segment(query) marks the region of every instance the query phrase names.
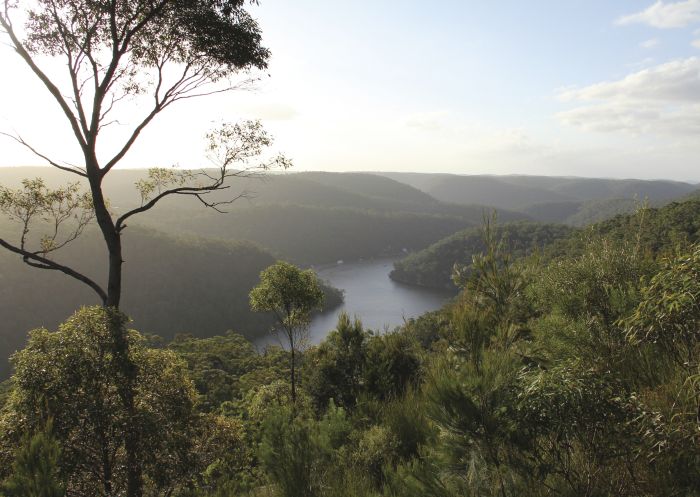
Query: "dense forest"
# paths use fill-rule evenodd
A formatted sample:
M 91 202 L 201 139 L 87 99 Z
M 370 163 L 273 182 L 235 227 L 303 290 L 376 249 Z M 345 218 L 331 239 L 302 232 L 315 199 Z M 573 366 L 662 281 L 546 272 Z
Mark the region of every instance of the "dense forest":
M 501 242 L 515 258 L 531 253 L 536 253 L 541 257 L 550 258 L 559 255 L 575 253 L 581 245 L 581 239 L 592 236 L 612 236 L 618 239 L 626 239 L 631 243 L 633 237 L 637 237 L 653 250 L 668 249 L 680 243 L 694 243 L 700 240 L 699 236 L 700 204 L 694 201 L 672 202 L 663 208 L 638 207 L 644 218 L 642 223 L 638 214 L 622 214 L 611 219 L 578 229 L 569 228 L 563 225 L 523 222 L 503 224 L 496 229 Z M 478 255 L 484 248 L 480 228 L 471 228 L 448 236 L 423 250 L 413 253 L 396 263 L 390 276 L 397 281 L 419 286 L 454 289 L 455 285 L 452 279 L 454 264 L 470 266 L 473 255 Z
M 394 264 L 394 269 L 389 276 L 396 281 L 415 285 L 456 290 L 456 285 L 452 279 L 455 264 L 463 264 L 470 265 L 473 256 L 482 253 L 485 248 L 483 236 L 480 226 L 461 231 L 449 236 L 422 250 L 412 254 Z M 525 222 L 503 224 L 496 229 L 498 238 L 513 257 L 522 257 L 544 249 L 555 241 L 571 234 L 573 230 L 563 225 Z
M 480 229 L 480 244 L 472 248 L 469 270 L 456 275 L 460 295 L 439 311 L 422 316 L 389 333 L 379 334 L 344 315 L 322 343 L 303 352 L 295 402 L 289 396 L 289 352 L 275 346 L 259 352 L 242 336 L 232 332 L 209 339 L 182 334 L 169 343 L 148 341 L 132 330 L 134 360 L 139 366 L 139 401 L 149 457 L 156 464 L 143 467 L 148 495 L 213 496 L 426 496 L 489 495 L 500 496 L 629 496 L 696 495 L 700 485 L 698 325 L 700 321 L 700 251 L 696 244 L 700 226 L 700 202 L 689 201 L 618 217 L 578 232 L 546 225 L 537 231 L 527 224 L 497 226 L 488 221 Z M 119 409 L 111 410 L 114 380 L 99 364 L 101 322 L 105 319 L 99 307 L 80 310 L 56 331 L 32 331 L 27 348 L 13 356 L 14 376 L 5 386 L 1 423 L 3 467 L 10 486 L 32 454 L 43 455 L 56 483 L 74 496 L 104 487 L 104 461 L 89 456 L 103 444 L 118 444 Z M 518 232 L 519 239 L 547 245 L 541 252 L 509 248 Z M 97 423 L 115 427 L 106 441 L 94 438 Z M 49 432 L 41 414 L 44 403 L 55 406 Z M 114 451 L 110 459 L 118 475 L 120 452 Z M 35 375 L 50 363 L 50 376 Z
M 124 307 L 138 329 L 145 333 L 157 335 L 169 340 L 179 333 L 189 333 L 199 336 L 219 335 L 233 328 L 251 340 L 266 335 L 273 323 L 269 317 L 251 312 L 248 305 L 248 294 L 256 282 L 260 271 L 275 261 L 272 255 L 260 247 L 248 242 L 221 241 L 185 236 L 177 238 L 150 229 L 133 226 L 126 241 L 125 285 L 127 289 Z M 7 358 L 25 343 L 27 330 L 42 326 L 54 328 L 82 305 L 98 303 L 96 297 L 81 284 L 54 273 L 43 274 L 21 263 L 21 258 L 0 250 L 0 311 L 4 318 L 0 330 L 0 377 L 6 377 L 9 367 Z M 95 229 L 89 229 L 80 240 L 64 249 L 61 254 L 61 261 L 81 267 L 85 273 L 98 279 L 105 259 L 100 250 L 100 239 Z M 342 301 L 342 293 L 325 285 L 327 309 L 332 309 Z M 5 232 L 15 227 L 0 223 Z

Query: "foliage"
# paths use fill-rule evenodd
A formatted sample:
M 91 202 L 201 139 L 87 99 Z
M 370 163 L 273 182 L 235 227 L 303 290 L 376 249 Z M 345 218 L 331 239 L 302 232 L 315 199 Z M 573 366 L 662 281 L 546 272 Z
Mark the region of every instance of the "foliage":
M 424 286 L 456 290 L 457 285 L 452 280 L 453 268 L 456 263 L 462 266 L 462 271 L 469 271 L 473 262 L 472 258 L 482 252 L 486 247 L 481 228 L 475 227 L 458 232 L 431 245 L 427 248 L 411 255 L 395 263 L 391 278 L 397 281 Z M 508 253 L 514 260 L 542 249 L 556 239 L 568 236 L 572 229 L 562 225 L 520 222 L 518 223 L 509 223 L 493 227 L 493 236 L 502 242 L 502 251 Z
M 334 452 L 344 444 L 350 430 L 343 409 L 332 407 L 320 421 L 309 420 L 294 415 L 292 410 L 282 408 L 270 413 L 263 428 L 263 438 L 260 449 L 260 459 L 270 478 L 279 487 L 279 495 L 286 497 L 313 497 L 323 495 L 324 479 L 328 472 L 333 470 L 337 462 Z
M 291 355 L 290 360 L 290 379 L 292 402 L 296 400 L 295 356 L 296 351 L 305 347 L 306 334 L 310 320 L 312 311 L 322 307 L 324 296 L 315 273 L 311 270 L 303 271 L 293 265 L 283 261 L 279 261 L 260 273 L 260 283 L 250 291 L 250 304 L 252 310 L 260 312 L 270 312 L 275 316 L 279 331 L 283 332 L 288 342 Z
M 492 315 L 505 322 L 524 318 L 516 313 L 523 312 L 520 308 L 524 306 L 522 300 L 524 289 L 528 282 L 523 269 L 514 263 L 512 254 L 507 250 L 503 239 L 498 240 L 494 225 L 496 221 L 495 215 L 492 219 L 485 219 L 482 229 L 482 236 L 486 247 L 483 253 L 473 255 L 471 265 L 454 264 L 452 278 L 456 285 L 462 288 L 467 297 L 472 299 L 477 306 L 489 309 Z
M 592 364 L 603 364 L 609 367 L 622 361 L 631 360 L 633 352 L 628 342 L 625 329 L 619 321 L 633 311 L 639 301 L 642 279 L 653 271 L 654 263 L 641 256 L 636 247 L 627 242 L 618 242 L 608 239 L 589 240 L 581 255 L 556 259 L 539 274 L 538 280 L 532 287 L 537 307 L 544 317 L 532 325 L 542 344 L 540 351 L 546 356 L 548 347 L 553 347 L 552 356 L 579 358 Z M 555 331 L 550 326 L 557 326 Z
M 366 367 L 366 347 L 371 335 L 363 329 L 362 324 L 358 319 L 351 321 L 348 315 L 343 312 L 338 317 L 338 322 L 335 329 L 330 332 L 324 341 L 307 355 L 305 369 L 309 370 L 306 380 L 306 387 L 318 407 L 325 408 L 332 400 L 337 405 L 351 410 L 356 404 L 361 392 L 362 382 L 362 374 Z
M 646 374 L 647 384 L 654 389 L 654 396 L 647 399 L 654 410 L 645 417 L 649 426 L 646 437 L 653 451 L 664 454 L 671 462 L 668 469 L 675 478 L 694 484 L 700 483 L 700 472 L 694 469 L 700 459 L 699 443 L 700 411 L 700 339 L 698 331 L 700 288 L 698 273 L 700 266 L 700 246 L 696 244 L 687 251 L 663 261 L 662 266 L 642 290 L 642 296 L 638 306 L 625 321 L 628 340 L 643 350 L 653 349 L 656 357 L 653 374 Z
M 643 414 L 642 406 L 635 396 L 627 392 L 625 386 L 612 374 L 589 369 L 578 363 L 566 363 L 547 370 L 533 371 L 523 375 L 523 390 L 518 394 L 516 418 L 525 435 L 527 445 L 522 452 L 528 460 L 527 471 L 536 471 L 537 478 L 564 495 L 645 495 L 638 475 L 645 465 L 638 461 L 635 452 L 639 449 L 636 423 Z
M 22 180 L 22 189 L 11 189 L 0 185 L 0 212 L 13 222 L 22 226 L 19 248 L 24 249 L 35 243 L 32 252 L 45 256 L 67 245 L 79 237 L 87 225 L 94 217 L 91 195 L 82 191 L 79 183 L 71 183 L 63 187 L 55 189 L 48 188 L 42 178 Z M 41 235 L 35 236 L 33 228 L 38 224 L 38 230 L 44 231 Z M 30 233 L 35 239 L 29 239 Z
M 308 326 L 309 319 L 313 310 L 321 308 L 323 296 L 318 281 L 314 272 L 310 270 L 303 271 L 288 263 L 279 261 L 260 273 L 260 283 L 250 293 L 251 308 L 258 312 L 272 312 L 276 317 L 280 326 L 286 329 L 291 329 Z
M 55 332 L 39 329 L 32 332 L 27 347 L 14 356 L 13 392 L 3 411 L 0 428 L 2 441 L 1 456 L 5 462 L 11 460 L 13 448 L 25 434 L 40 429 L 49 418 L 53 418 L 53 435 L 61 447 L 60 472 L 66 476 L 68 492 L 72 495 L 109 493 L 123 490 L 125 423 L 132 418 L 126 411 L 120 396 L 119 357 L 113 354 L 113 311 L 95 307 L 81 309 Z M 170 491 L 193 482 L 211 461 L 204 457 L 203 441 L 199 434 L 208 423 L 195 411 L 195 393 L 184 364 L 174 353 L 164 350 L 145 348 L 143 339 L 133 330 L 128 335 L 130 343 L 129 356 L 135 366 L 136 420 L 141 442 L 138 449 L 144 452 L 144 473 L 148 487 L 155 491 Z
M 421 455 L 421 449 L 430 442 L 434 441 L 435 433 L 434 426 L 430 421 L 427 415 L 425 398 L 418 392 L 414 390 L 408 390 L 404 396 L 387 404 L 382 411 L 381 418 L 383 424 L 392 435 L 396 443 L 394 450 L 397 462 L 404 462 L 409 461 Z
M 178 355 L 187 361 L 189 370 L 195 373 L 199 379 L 194 383 L 208 400 L 199 407 L 209 409 L 217 406 L 224 400 L 236 396 L 231 392 L 236 388 L 233 384 L 238 378 L 256 367 L 258 358 L 252 345 L 241 336 L 231 332 L 224 336 L 202 339 L 197 339 L 191 336 L 180 335 L 169 345 L 170 349 L 176 351 Z M 217 378 L 218 374 L 226 375 L 222 382 Z
M 11 380 L 7 380 L 0 383 L 0 410 L 2 409 L 8 400 L 12 390 L 13 386 Z
M 381 425 L 374 425 L 360 434 L 356 449 L 352 455 L 352 460 L 356 468 L 369 476 L 369 477 L 376 487 L 380 487 L 383 483 L 385 468 L 393 464 L 399 442 L 391 431 L 387 428 Z
M 431 370 L 426 393 L 429 399 L 428 412 L 441 431 L 439 451 L 446 467 L 451 474 L 467 480 L 471 488 L 477 491 L 512 494 L 517 478 L 515 470 L 519 463 L 517 450 L 522 442 L 514 414 L 515 383 L 519 367 L 512 354 L 499 349 L 493 350 L 486 349 L 481 352 L 479 363 L 461 359 L 459 355 L 438 361 Z
M 281 409 L 295 409 L 297 413 L 301 413 L 308 414 L 312 412 L 310 399 L 306 394 L 304 390 L 298 391 L 296 399 L 292 400 L 289 389 L 285 382 L 281 380 L 277 380 L 268 384 L 257 387 L 250 390 L 245 401 L 245 417 L 253 423 L 263 423 L 271 412 L 275 412 Z
M 373 397 L 382 401 L 401 396 L 412 386 L 418 382 L 421 376 L 421 352 L 416 341 L 404 333 L 396 332 L 371 336 L 367 343 L 367 349 L 362 381 L 367 393 Z
M 700 246 L 696 245 L 687 253 L 681 254 L 672 259 L 666 259 L 660 271 L 655 274 L 643 291 L 641 301 L 629 321 L 629 338 L 635 342 L 659 344 L 670 353 L 677 354 L 680 361 L 690 369 L 697 367 L 697 347 L 700 342 Z
M 45 428 L 31 436 L 25 435 L 12 467 L 10 476 L 3 486 L 7 497 L 63 497 L 65 493 L 65 486 L 60 475 L 59 464 L 61 449 L 52 433 L 52 424 L 50 419 Z

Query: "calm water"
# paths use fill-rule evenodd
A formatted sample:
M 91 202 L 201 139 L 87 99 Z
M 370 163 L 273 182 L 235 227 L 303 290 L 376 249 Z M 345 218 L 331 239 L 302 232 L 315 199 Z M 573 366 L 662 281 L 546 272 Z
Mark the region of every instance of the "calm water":
M 452 295 L 448 292 L 403 285 L 392 281 L 388 276 L 396 259 L 378 259 L 314 268 L 320 278 L 337 288 L 343 289 L 345 293 L 345 300 L 342 306 L 316 316 L 312 322 L 310 329 L 310 344 L 318 344 L 337 324 L 337 315 L 344 310 L 351 316 L 357 316 L 366 328 L 383 331 L 403 324 L 404 320 L 440 308 Z M 266 343 L 278 343 L 273 339 L 268 338 L 260 341 L 258 345 Z

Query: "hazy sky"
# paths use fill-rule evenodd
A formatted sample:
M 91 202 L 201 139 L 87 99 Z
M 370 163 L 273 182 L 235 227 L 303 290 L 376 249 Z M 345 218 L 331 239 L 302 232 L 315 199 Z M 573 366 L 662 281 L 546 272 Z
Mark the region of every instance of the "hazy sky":
M 263 30 L 265 43 L 273 52 L 269 73 L 254 92 L 242 92 L 185 103 L 162 114 L 123 163 L 127 166 L 203 165 L 203 134 L 218 121 L 260 117 L 276 138 L 276 147 L 294 160 L 296 170 L 448 172 L 466 174 L 535 174 L 678 179 L 700 181 L 700 0 L 669 1 L 637 0 L 471 0 L 434 2 L 398 0 L 340 2 L 316 0 L 263 0 L 252 10 Z M 67 161 L 79 156 L 57 108 L 8 48 L 0 50 L 0 131 L 17 131 L 47 152 Z M 0 165 L 40 163 L 7 140 L 0 141 Z M 115 136 L 129 126 L 126 118 L 123 125 L 114 127 Z

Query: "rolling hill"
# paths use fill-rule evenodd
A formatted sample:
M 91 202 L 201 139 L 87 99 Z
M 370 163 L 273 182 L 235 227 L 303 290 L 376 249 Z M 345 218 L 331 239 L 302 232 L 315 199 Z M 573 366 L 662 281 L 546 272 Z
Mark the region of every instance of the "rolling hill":
M 400 173 L 380 173 L 385 176 L 411 185 L 444 202 L 485 205 L 496 208 L 521 212 L 536 220 L 544 222 L 557 222 L 577 226 L 609 218 L 617 214 L 630 212 L 636 206 L 635 199 L 640 201 L 647 199 L 652 206 L 660 206 L 684 196 L 697 189 L 697 185 L 682 182 L 661 180 L 611 179 L 507 175 L 507 176 Z
M 214 193 L 210 199 L 227 199 L 243 193 L 247 195 L 227 208 L 228 212 L 223 214 L 205 208 L 195 199 L 167 198 L 153 209 L 135 219 L 137 223 L 168 233 L 202 236 L 224 240 L 251 241 L 260 245 L 278 257 L 300 264 L 320 264 L 343 259 L 369 258 L 400 253 L 403 249 L 418 250 L 456 231 L 480 224 L 485 207 L 452 204 L 441 202 L 413 187 L 377 175 L 354 173 L 294 173 L 267 176 L 263 178 L 233 178 L 230 189 Z M 118 213 L 140 205 L 140 199 L 133 184 L 145 175 L 145 170 L 116 170 L 106 179 L 105 188 L 113 210 Z M 68 179 L 80 179 L 50 168 L 0 168 L 0 184 L 18 186 L 22 178 L 41 176 L 51 185 L 63 184 Z M 502 220 L 527 219 L 525 214 L 499 211 Z
M 642 216 L 634 214 L 621 214 L 586 227 L 576 229 L 562 225 L 523 222 L 503 224 L 497 227 L 499 237 L 503 238 L 506 248 L 517 257 L 524 256 L 536 249 L 541 249 L 544 256 L 551 259 L 560 256 L 571 256 L 580 252 L 590 237 L 602 236 L 617 240 L 626 240 L 653 255 L 670 252 L 681 246 L 700 241 L 700 199 L 692 199 L 681 202 L 673 202 L 660 208 L 648 208 Z M 400 282 L 429 287 L 455 289 L 451 280 L 452 268 L 455 263 L 469 264 L 473 255 L 484 249 L 481 231 L 477 228 L 471 228 L 452 235 L 395 263 L 391 278 Z
M 473 255 L 480 253 L 485 249 L 481 228 L 471 228 L 456 233 L 443 239 L 423 250 L 412 254 L 394 264 L 394 268 L 390 275 L 393 280 L 403 283 L 434 288 L 441 288 L 457 291 L 451 279 L 454 263 L 470 264 Z M 514 222 L 496 226 L 496 236 L 504 242 L 506 250 L 515 257 L 521 257 L 529 254 L 536 250 L 541 250 L 555 240 L 568 236 L 573 230 L 567 226 L 556 224 L 544 224 L 529 222 Z

